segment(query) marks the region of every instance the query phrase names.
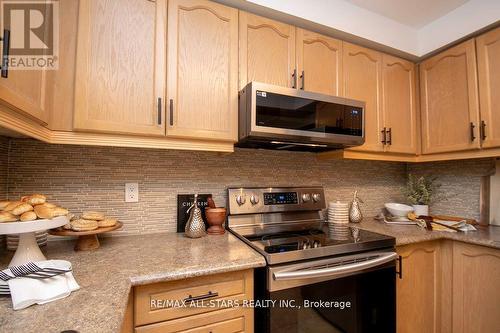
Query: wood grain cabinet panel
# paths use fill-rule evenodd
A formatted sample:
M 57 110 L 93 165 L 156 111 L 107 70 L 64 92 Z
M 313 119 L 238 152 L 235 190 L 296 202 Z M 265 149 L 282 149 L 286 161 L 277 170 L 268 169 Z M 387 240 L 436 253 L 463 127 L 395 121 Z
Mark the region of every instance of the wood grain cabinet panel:
M 158 98 L 164 99 L 165 93 L 166 0 L 149 1 L 145 0 L 94 0 L 92 1 L 80 1 L 79 13 L 74 118 L 74 128 L 78 130 L 127 133 L 128 134 L 165 135 L 164 107 L 158 108 Z
M 493 147 L 500 147 L 500 28 L 498 28 L 478 37 L 476 40 L 478 71 L 479 90 L 481 118 L 482 124 L 481 124 L 483 132 L 481 134 L 482 146 L 486 148 Z
M 428 59 L 421 63 L 420 69 L 422 132 L 422 153 L 426 154 L 459 151 L 480 148 L 479 129 L 479 111 L 478 104 L 476 58 L 474 40 L 469 40 Z
M 167 136 L 237 141 L 238 90 L 238 10 L 205 0 L 170 0 L 169 4 L 168 25 L 168 48 L 167 93 L 169 105 L 169 120 L 167 130 Z
M 453 333 L 480 332 L 498 332 L 500 328 L 500 290 L 499 286 L 500 276 L 500 250 L 457 242 L 455 242 L 453 248 Z
M 240 77 L 240 90 L 249 82 L 256 81 L 286 87 L 295 87 L 298 77 L 291 77 L 296 68 L 295 57 L 295 27 L 290 25 L 279 22 L 245 12 L 239 10 L 239 55 Z
M 297 62 L 299 80 L 298 87 L 301 89 L 325 94 L 338 96 L 342 95 L 342 41 L 313 32 L 297 28 L 296 44 Z
M 384 127 L 388 129 L 387 138 L 388 142 L 385 147 L 388 152 L 412 154 L 417 154 L 417 118 L 415 80 L 415 65 L 408 61 L 388 55 L 383 54 L 382 59 L 382 96 Z
M 383 151 L 384 147 L 382 143 L 382 130 L 384 121 L 382 110 L 382 104 L 380 99 L 382 86 L 382 55 L 378 52 L 345 42 L 343 44 L 343 68 L 344 78 L 343 80 L 345 97 L 360 100 L 366 102 L 365 117 L 365 142 L 362 146 L 351 148 L 351 150 L 372 151 Z
M 398 247 L 397 252 L 402 258 L 402 279 L 397 278 L 397 332 L 400 333 L 440 332 L 440 328 L 441 268 L 440 244 L 437 242 L 424 242 Z

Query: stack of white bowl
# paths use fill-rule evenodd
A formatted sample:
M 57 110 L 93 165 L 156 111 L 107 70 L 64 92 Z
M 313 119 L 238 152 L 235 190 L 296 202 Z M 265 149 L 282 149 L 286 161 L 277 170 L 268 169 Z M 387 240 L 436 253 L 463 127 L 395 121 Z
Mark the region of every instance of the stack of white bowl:
M 331 240 L 332 239 L 339 240 L 343 240 L 348 239 L 349 235 L 349 229 L 348 225 L 349 221 L 349 203 L 345 202 L 335 201 L 337 202 L 330 202 L 328 206 L 327 216 L 328 218 L 328 227 Z

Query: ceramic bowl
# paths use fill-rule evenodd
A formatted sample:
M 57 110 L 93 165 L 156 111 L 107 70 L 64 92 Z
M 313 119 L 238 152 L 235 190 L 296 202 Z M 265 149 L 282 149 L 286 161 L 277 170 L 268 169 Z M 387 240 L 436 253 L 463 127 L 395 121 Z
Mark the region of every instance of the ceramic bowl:
M 404 204 L 396 203 L 387 203 L 386 202 L 385 207 L 389 212 L 392 215 L 396 217 L 406 217 L 408 213 L 414 211 L 413 207 Z

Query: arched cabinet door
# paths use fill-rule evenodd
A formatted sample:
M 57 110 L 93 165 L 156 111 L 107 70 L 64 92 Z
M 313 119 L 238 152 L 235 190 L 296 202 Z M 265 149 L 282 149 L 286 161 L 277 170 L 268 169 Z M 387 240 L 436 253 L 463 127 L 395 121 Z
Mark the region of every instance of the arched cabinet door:
M 480 105 L 481 115 L 481 125 L 482 129 L 481 138 L 483 147 L 500 147 L 500 27 L 481 36 L 476 39 L 479 88 Z
M 388 141 L 385 148 L 387 152 L 410 154 L 417 154 L 417 123 L 415 85 L 415 65 L 411 62 L 395 57 L 389 55 L 383 54 L 382 59 L 382 98 L 384 125 L 388 132 L 387 137 Z
M 145 0 L 94 0 L 79 2 L 78 37 L 75 84 L 74 125 L 75 130 L 165 136 L 164 102 L 165 86 L 166 40 L 165 36 L 166 26 L 166 0 L 149 1 Z
M 168 4 L 168 32 L 167 99 L 167 136 L 172 137 L 198 138 L 220 140 L 237 141 L 238 85 L 238 10 L 205 0 L 170 0 Z
M 422 153 L 427 154 L 479 149 L 480 145 L 477 76 L 476 56 L 474 40 L 472 39 L 449 49 L 420 63 L 420 86 L 422 129 Z
M 239 32 L 240 90 L 249 82 L 256 81 L 286 87 L 296 87 L 299 79 L 297 74 L 293 75 L 296 68 L 295 59 L 295 27 L 290 25 L 279 22 L 241 11 L 239 13 Z
M 365 117 L 365 143 L 361 146 L 350 149 L 354 150 L 380 152 L 384 150 L 383 137 L 382 133 L 384 120 L 382 110 L 382 103 L 380 99 L 380 94 L 382 86 L 382 80 L 381 69 L 382 57 L 381 53 L 345 42 L 343 44 L 343 72 L 344 96 L 350 98 L 360 100 L 366 102 Z
M 313 32 L 297 28 L 297 43 L 296 43 L 298 75 L 298 88 L 309 91 L 338 96 L 342 96 L 342 41 Z

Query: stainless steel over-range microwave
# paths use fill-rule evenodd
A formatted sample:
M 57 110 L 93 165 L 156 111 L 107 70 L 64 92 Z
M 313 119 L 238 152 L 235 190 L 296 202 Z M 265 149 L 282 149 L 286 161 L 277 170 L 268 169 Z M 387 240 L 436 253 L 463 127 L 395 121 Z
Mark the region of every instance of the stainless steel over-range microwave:
M 324 151 L 360 145 L 364 143 L 365 129 L 365 103 L 360 101 L 277 86 L 256 82 L 251 82 L 239 93 L 239 141 L 237 146 L 241 147 L 291 150 Z

